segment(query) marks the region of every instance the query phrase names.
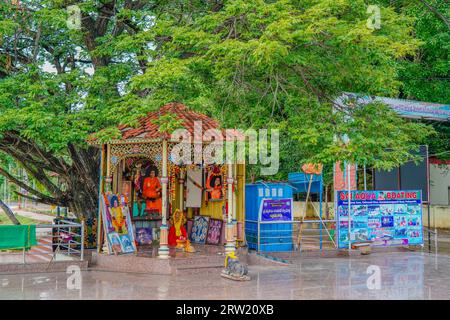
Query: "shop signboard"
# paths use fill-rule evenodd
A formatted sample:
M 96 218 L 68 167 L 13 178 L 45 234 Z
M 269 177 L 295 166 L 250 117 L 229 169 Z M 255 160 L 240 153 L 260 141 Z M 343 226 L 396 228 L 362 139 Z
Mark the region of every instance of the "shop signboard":
M 278 199 L 263 199 L 261 203 L 260 212 L 260 221 L 268 222 L 269 221 L 292 221 L 293 217 L 292 210 L 293 205 L 292 198 L 282 198 Z
M 371 245 L 376 246 L 417 245 L 423 245 L 422 216 L 422 195 L 420 190 L 398 190 L 394 191 L 351 191 L 350 206 L 350 239 L 351 243 L 366 242 L 371 242 Z M 348 202 L 348 191 L 339 191 L 337 205 L 338 239 L 338 248 L 348 248 L 349 235 Z

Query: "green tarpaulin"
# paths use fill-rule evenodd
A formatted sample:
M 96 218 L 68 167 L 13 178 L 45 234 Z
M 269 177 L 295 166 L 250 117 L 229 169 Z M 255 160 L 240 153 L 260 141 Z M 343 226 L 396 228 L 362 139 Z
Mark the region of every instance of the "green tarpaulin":
M 17 250 L 25 248 L 28 251 L 32 246 L 37 244 L 36 237 L 36 225 L 0 225 L 0 250 Z

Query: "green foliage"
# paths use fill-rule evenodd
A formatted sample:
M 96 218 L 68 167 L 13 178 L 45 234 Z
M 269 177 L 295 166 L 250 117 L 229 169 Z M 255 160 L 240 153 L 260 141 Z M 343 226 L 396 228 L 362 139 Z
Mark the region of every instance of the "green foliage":
M 427 39 L 425 33 L 419 40 L 413 37 L 415 22 L 408 11 L 381 5 L 382 27 L 378 30 L 367 29 L 366 1 L 360 0 L 285 0 L 165 1 L 93 0 L 77 1 L 83 16 L 82 30 L 69 30 L 66 24 L 67 14 L 64 6 L 76 2 L 49 0 L 25 0 L 20 3 L 26 10 L 19 12 L 7 2 L 0 3 L 0 133 L 14 131 L 52 153 L 65 156 L 70 143 L 84 148 L 86 139 L 93 133 L 103 142 L 118 137 L 117 124 L 137 125 L 136 119 L 168 102 L 178 101 L 218 119 L 224 128 L 275 128 L 281 131 L 281 170 L 278 178 L 283 178 L 288 171 L 299 170 L 301 163 L 312 161 L 325 163 L 328 167 L 338 159 L 385 168 L 391 167 L 408 159 L 408 151 L 424 140 L 433 130 L 421 124 L 402 120 L 384 106 L 377 104 L 344 108 L 334 102 L 345 91 L 395 97 L 408 84 L 398 76 L 407 72 L 406 62 Z M 163 131 L 170 131 L 179 126 L 174 119 L 160 119 Z M 345 145 L 341 138 L 347 134 L 351 143 Z
M 156 29 L 171 37 L 162 48 L 164 58 L 152 61 L 146 73 L 132 78 L 130 96 L 143 89 L 153 93 L 143 99 L 143 105 L 157 106 L 173 100 L 180 101 L 203 112 L 208 112 L 220 120 L 224 127 L 257 128 L 279 128 L 282 132 L 282 177 L 288 170 L 298 170 L 302 162 L 308 161 L 319 162 L 330 165 L 339 159 L 387 168 L 408 160 L 410 151 L 430 133 L 430 129 L 418 123 L 411 123 L 401 119 L 382 105 L 360 106 L 346 110 L 332 103 L 343 91 L 362 92 L 386 96 L 397 95 L 401 83 L 396 79 L 404 56 L 413 54 L 420 42 L 411 37 L 413 20 L 389 7 L 382 7 L 383 25 L 379 31 L 366 28 L 367 15 L 365 1 L 226 1 L 220 11 L 205 11 L 200 17 L 180 22 L 169 16 L 166 20 L 156 20 Z M 335 138 L 348 134 L 351 142 L 347 145 Z

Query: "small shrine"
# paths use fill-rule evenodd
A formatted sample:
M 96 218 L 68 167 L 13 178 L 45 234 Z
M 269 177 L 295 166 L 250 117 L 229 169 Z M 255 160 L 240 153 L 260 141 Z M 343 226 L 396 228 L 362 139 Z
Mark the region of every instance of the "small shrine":
M 99 229 L 97 233 L 98 249 L 99 253 L 122 254 L 155 249 L 159 258 L 167 258 L 178 250 L 189 253 L 194 251 L 202 245 L 225 246 L 225 252 L 234 252 L 238 243 L 244 241 L 245 175 L 245 164 L 232 161 L 211 164 L 203 159 L 199 161 L 176 160 L 171 156 L 174 147 L 180 144 L 180 139 L 175 139 L 169 134 L 162 132 L 160 118 L 168 115 L 173 119 L 192 137 L 201 129 L 201 140 L 193 139 L 189 146 L 184 145 L 184 150 L 191 148 L 193 157 L 199 157 L 211 143 L 211 139 L 204 139 L 204 133 L 211 129 L 218 129 L 222 134 L 223 141 L 236 138 L 224 133 L 217 121 L 203 114 L 192 111 L 180 103 L 170 103 L 138 120 L 138 127 L 118 126 L 121 136 L 104 144 L 93 138 L 88 142 L 101 148 L 99 218 Z

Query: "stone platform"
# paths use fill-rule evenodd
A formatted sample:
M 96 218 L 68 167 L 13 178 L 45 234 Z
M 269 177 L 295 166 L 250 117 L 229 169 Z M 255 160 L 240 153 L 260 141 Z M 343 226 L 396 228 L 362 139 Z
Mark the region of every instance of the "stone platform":
M 91 270 L 113 271 L 139 273 L 169 275 L 215 273 L 223 270 L 225 255 L 225 250 L 223 246 L 203 245 L 194 245 L 196 253 L 187 253 L 175 250 L 174 248 L 170 248 L 169 255 L 170 259 L 159 259 L 157 256 L 157 248 L 150 248 L 140 249 L 137 254 L 111 255 L 105 254 L 93 253 L 90 266 Z M 247 261 L 247 250 L 239 249 L 238 254 L 243 263 Z
M 25 263 L 27 264 L 17 263 L 10 263 L 0 264 L 0 274 L 13 274 L 36 273 L 61 272 L 66 272 L 69 266 L 78 266 L 82 270 L 88 270 L 88 262 L 76 260 L 77 261 L 66 260 L 68 261 L 52 261 L 51 263 L 45 262 Z

